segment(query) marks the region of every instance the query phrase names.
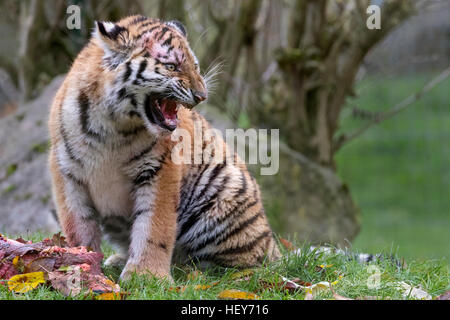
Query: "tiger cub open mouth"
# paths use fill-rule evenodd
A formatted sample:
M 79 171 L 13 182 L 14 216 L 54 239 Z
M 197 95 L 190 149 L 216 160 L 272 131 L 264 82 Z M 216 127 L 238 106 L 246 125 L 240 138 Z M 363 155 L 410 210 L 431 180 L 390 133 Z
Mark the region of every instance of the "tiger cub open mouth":
M 182 104 L 176 100 L 149 95 L 146 99 L 144 104 L 145 110 L 146 115 L 149 121 L 161 127 L 170 131 L 175 130 L 179 122 L 177 115 L 178 110 Z

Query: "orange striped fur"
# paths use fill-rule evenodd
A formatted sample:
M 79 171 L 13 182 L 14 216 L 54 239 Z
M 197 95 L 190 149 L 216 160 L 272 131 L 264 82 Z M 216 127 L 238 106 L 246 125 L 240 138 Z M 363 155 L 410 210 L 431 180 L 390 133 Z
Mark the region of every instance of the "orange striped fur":
M 124 264 L 121 279 L 127 279 L 132 272 L 150 273 L 156 276 L 170 278 L 170 265 L 175 262 L 186 263 L 193 262 L 201 266 L 213 264 L 243 267 L 260 265 L 264 259 L 273 260 L 280 255 L 265 215 L 258 186 L 243 164 L 237 163 L 237 155 L 228 152 L 217 162 L 208 157 L 200 164 L 178 164 L 171 158 L 174 147 L 173 134 L 183 129 L 193 136 L 196 124 L 204 132 L 210 128 L 206 120 L 191 108 L 207 98 L 207 85 L 200 71 L 197 60 L 189 45 L 184 28 L 178 21 L 166 22 L 141 16 L 131 16 L 116 23 L 98 22 L 92 38 L 78 56 L 54 100 L 51 110 L 49 124 L 51 139 L 50 164 L 54 199 L 61 226 L 71 246 L 86 245 L 100 252 L 101 235 L 105 235 L 117 247 L 117 253 L 107 260 L 105 264 Z M 191 140 L 192 159 L 198 153 Z M 228 150 L 224 141 L 217 137 L 219 145 Z M 202 141 L 201 153 L 208 146 Z

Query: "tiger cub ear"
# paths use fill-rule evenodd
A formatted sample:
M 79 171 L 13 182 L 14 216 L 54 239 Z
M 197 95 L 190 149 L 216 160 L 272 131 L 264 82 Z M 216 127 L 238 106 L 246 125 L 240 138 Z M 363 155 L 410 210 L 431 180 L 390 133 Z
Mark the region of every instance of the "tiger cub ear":
M 93 36 L 98 39 L 101 46 L 104 50 L 106 55 L 114 55 L 118 54 L 122 55 L 127 53 L 123 51 L 128 47 L 127 41 L 128 31 L 127 29 L 112 22 L 108 22 L 96 21 L 96 27 L 94 31 Z
M 180 32 L 183 36 L 187 37 L 187 34 L 185 26 L 179 21 L 177 20 L 174 20 L 166 22 L 167 25 L 174 28 Z

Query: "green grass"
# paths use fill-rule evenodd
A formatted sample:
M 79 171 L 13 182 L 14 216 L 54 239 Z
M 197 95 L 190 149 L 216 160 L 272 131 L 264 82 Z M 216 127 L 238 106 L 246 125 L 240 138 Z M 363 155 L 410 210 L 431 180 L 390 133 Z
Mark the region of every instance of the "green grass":
M 398 249 L 398 255 L 416 259 L 445 258 L 450 264 L 450 79 L 448 79 L 402 113 L 374 127 L 342 149 L 336 156 L 338 173 L 350 187 L 353 196 L 362 213 L 362 230 L 352 246 L 358 250 L 372 252 L 390 248 Z M 375 112 L 389 108 L 421 88 L 432 76 L 418 75 L 409 77 L 370 79 L 363 81 L 357 88 L 358 98 L 347 101 L 349 105 Z M 365 123 L 366 120 L 352 118 L 351 110 L 347 109 L 342 113 L 341 132 L 350 132 Z
M 345 256 L 333 254 L 325 255 L 305 250 L 310 246 L 304 245 L 301 255 L 283 252 L 284 258 L 277 262 L 266 264 L 262 267 L 252 269 L 253 273 L 250 278 L 240 282 L 234 278 L 239 270 L 219 268 L 204 271 L 197 277 L 193 279 L 189 276 L 196 268 L 185 266 L 173 267 L 172 272 L 175 283 L 172 284 L 149 276 L 138 276 L 134 275 L 130 281 L 120 284 L 122 289 L 130 294 L 126 299 L 218 299 L 218 294 L 224 290 L 233 289 L 256 293 L 259 299 L 292 300 L 305 298 L 305 292 L 300 291 L 291 293 L 276 286 L 272 289 L 266 289 L 262 282 L 270 284 L 277 283 L 281 276 L 291 279 L 298 278 L 306 282 L 315 283 L 320 281 L 337 282 L 334 286 L 334 291 L 340 295 L 356 299 L 363 299 L 367 297 L 376 297 L 380 299 L 412 299 L 405 296 L 392 284 L 399 281 L 404 281 L 413 286 L 420 286 L 434 298 L 450 289 L 449 270 L 444 260 L 408 261 L 405 267 L 400 268 L 388 258 L 371 264 L 362 264 Z M 93 299 L 88 295 L 81 295 L 70 298 L 65 297 L 47 286 L 40 286 L 36 289 L 23 294 L 12 293 L 4 286 L 0 286 L 0 300 L 7 299 Z M 371 275 L 369 266 L 376 265 L 380 273 L 380 288 L 368 288 L 368 280 Z M 114 268 L 105 268 L 103 273 L 116 282 L 121 271 Z M 332 294 L 330 290 L 324 290 L 315 299 L 333 299 Z M 106 257 L 113 253 L 112 249 L 105 243 L 102 247 Z M 217 284 L 205 290 L 195 290 L 196 285 L 210 285 L 217 282 Z M 185 291 L 179 292 L 169 289 L 176 286 L 185 287 Z M 44 236 L 34 234 L 31 238 L 36 242 Z M 319 265 L 329 265 L 320 271 L 315 267 Z M 389 257 L 393 252 L 385 252 Z

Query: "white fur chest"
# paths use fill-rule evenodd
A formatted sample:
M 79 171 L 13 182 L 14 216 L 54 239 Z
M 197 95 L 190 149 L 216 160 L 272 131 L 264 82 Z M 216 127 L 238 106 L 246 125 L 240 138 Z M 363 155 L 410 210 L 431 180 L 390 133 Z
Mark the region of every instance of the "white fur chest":
M 93 156 L 91 160 L 91 166 L 86 169 L 85 175 L 91 199 L 96 209 L 101 216 L 120 215 L 131 215 L 133 208 L 133 202 L 131 195 L 132 184 L 130 179 L 123 173 L 122 166 L 124 156 L 119 155 L 120 151 L 109 151 L 101 156 Z

